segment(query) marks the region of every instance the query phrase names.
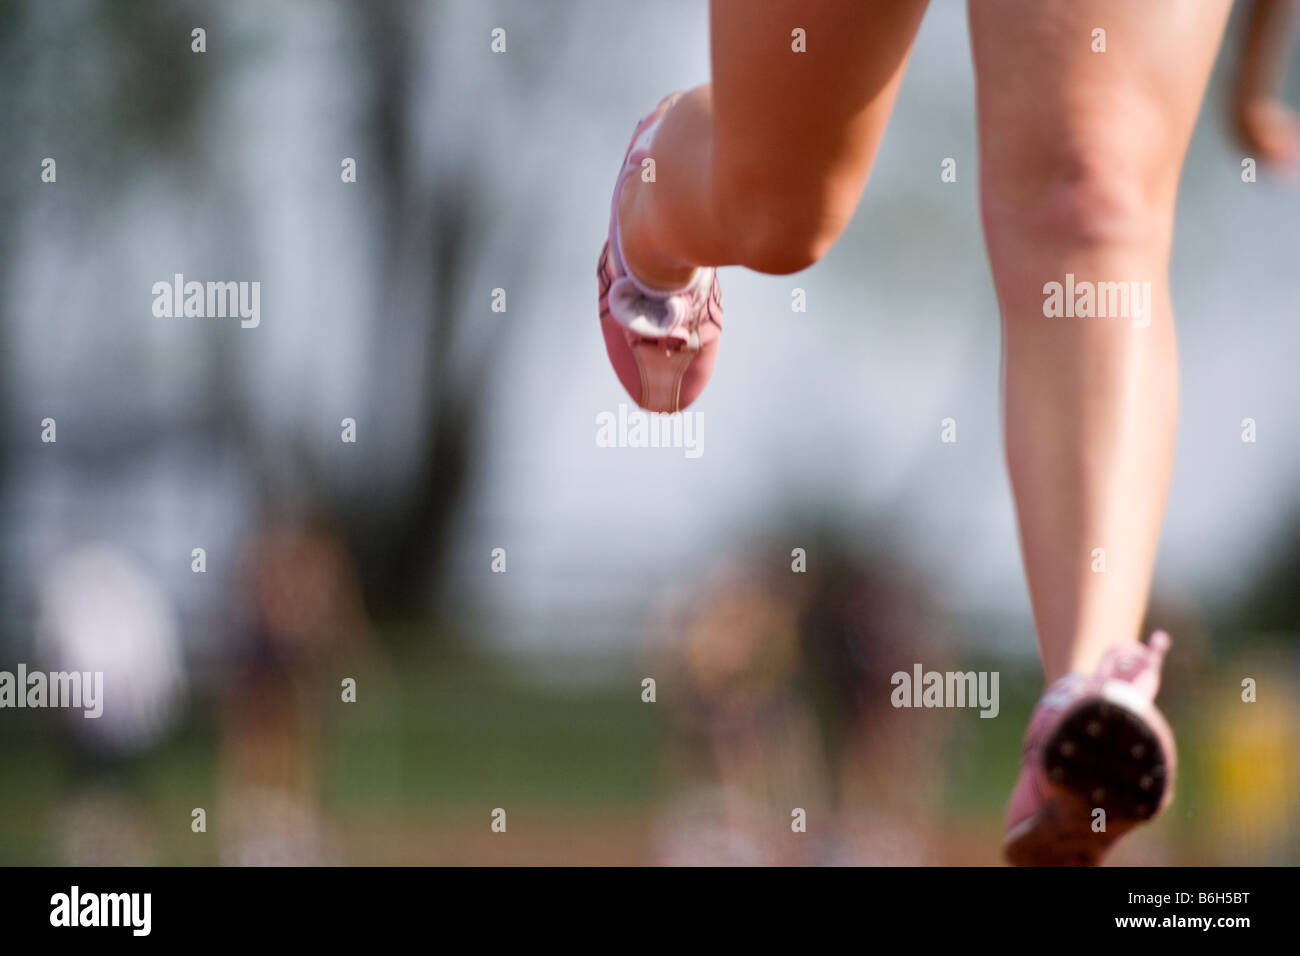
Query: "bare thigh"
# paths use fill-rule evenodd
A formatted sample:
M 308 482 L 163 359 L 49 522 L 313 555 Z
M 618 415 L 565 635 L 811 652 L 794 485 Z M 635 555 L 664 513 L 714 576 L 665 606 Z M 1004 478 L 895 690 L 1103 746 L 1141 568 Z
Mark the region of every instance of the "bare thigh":
M 970 0 L 969 13 L 976 77 L 982 184 L 986 224 L 1021 221 L 1040 224 L 1049 240 L 1053 231 L 1087 233 L 1081 238 L 1101 241 L 1167 237 L 1183 160 L 1230 7 L 1230 0 Z

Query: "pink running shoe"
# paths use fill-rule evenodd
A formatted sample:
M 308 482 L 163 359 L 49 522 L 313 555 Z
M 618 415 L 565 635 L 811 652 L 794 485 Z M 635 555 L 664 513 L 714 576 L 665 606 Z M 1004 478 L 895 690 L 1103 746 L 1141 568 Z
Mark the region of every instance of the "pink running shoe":
M 1159 686 L 1161 664 L 1171 640 L 1165 631 L 1155 631 L 1147 645 L 1132 642 L 1108 650 L 1094 675 L 1068 674 L 1053 683 L 1040 699 L 1027 729 L 1021 772 L 1007 809 L 1004 855 L 1012 865 L 1098 865 L 1114 843 L 1128 831 L 1154 817 L 1172 798 L 1176 753 L 1172 731 L 1153 702 Z M 1105 809 L 1105 832 L 1093 832 L 1095 807 Z
M 672 413 L 691 405 L 709 380 L 716 358 L 721 330 L 721 294 L 714 268 L 699 267 L 689 283 L 677 290 L 660 290 L 649 287 L 627 269 L 622 251 L 618 219 L 618 200 L 628 178 L 639 173 L 661 119 L 681 94 L 668 96 L 636 128 L 614 190 L 608 239 L 599 259 L 598 276 L 600 317 L 608 355 L 623 386 L 640 407 L 650 411 Z

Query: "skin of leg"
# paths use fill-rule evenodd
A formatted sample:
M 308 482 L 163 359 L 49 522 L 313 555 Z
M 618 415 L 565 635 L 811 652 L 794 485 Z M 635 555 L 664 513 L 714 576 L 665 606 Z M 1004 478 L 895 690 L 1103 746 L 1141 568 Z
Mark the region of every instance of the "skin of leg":
M 857 205 L 901 79 L 927 0 L 821 0 L 712 0 L 710 11 L 712 82 L 690 90 L 668 111 L 651 145 L 655 182 L 632 177 L 618 200 L 624 252 L 633 271 L 647 282 L 669 289 L 685 283 L 696 266 L 742 265 L 775 275 L 798 271 L 814 263 L 838 237 Z M 796 52 L 796 30 L 803 30 L 806 52 Z
M 1037 0 L 971 0 L 969 11 L 976 75 L 981 168 L 981 203 L 986 240 L 1002 314 L 1006 449 L 1033 609 L 1047 680 L 1071 671 L 1092 672 L 1109 646 L 1140 637 L 1172 467 L 1177 417 L 1177 356 L 1168 278 L 1175 201 L 1182 164 L 1229 8 L 1228 0 Z M 1068 272 L 1079 282 L 1151 282 L 1151 312 L 1144 328 L 1125 318 L 1046 318 L 1044 284 L 1064 281 Z M 1105 52 L 1093 52 L 1095 29 L 1105 29 Z M 1104 549 L 1105 571 L 1099 571 L 1097 548 Z

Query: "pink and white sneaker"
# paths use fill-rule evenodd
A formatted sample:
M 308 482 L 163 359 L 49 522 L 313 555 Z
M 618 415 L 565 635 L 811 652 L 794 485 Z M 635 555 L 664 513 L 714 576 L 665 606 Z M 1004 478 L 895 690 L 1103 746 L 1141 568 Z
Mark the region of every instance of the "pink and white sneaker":
M 714 268 L 699 267 L 688 284 L 676 290 L 656 290 L 635 277 L 625 265 L 618 222 L 618 202 L 623 186 L 631 176 L 639 174 L 660 121 L 681 93 L 666 98 L 637 125 L 614 190 L 608 239 L 599 259 L 598 278 L 600 318 L 608 355 L 623 386 L 640 407 L 650 411 L 672 413 L 687 407 L 699 396 L 710 377 L 716 358 L 721 331 L 721 293 Z
M 1093 675 L 1068 674 L 1053 683 L 1040 699 L 1027 729 L 1021 772 L 1007 809 L 1003 854 L 1012 865 L 1097 865 L 1121 835 L 1154 817 L 1172 799 L 1176 752 L 1172 731 L 1154 703 L 1160 680 L 1160 667 L 1171 640 L 1165 631 L 1156 631 L 1147 644 L 1128 643 L 1109 649 Z M 1094 833 L 1095 809 L 1105 810 L 1105 830 Z

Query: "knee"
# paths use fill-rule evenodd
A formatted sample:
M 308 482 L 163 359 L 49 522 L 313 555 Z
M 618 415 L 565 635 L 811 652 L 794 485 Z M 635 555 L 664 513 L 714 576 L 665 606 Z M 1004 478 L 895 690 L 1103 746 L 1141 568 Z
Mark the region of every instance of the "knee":
M 1178 169 L 1169 170 L 1166 159 L 1135 148 L 1133 143 L 1115 143 L 1113 137 L 1066 136 L 1064 146 L 1055 147 L 1044 155 L 1022 155 L 1009 162 L 991 162 L 981 175 L 981 205 L 985 230 L 995 270 L 1003 256 L 1111 247 L 1141 247 L 1164 242 L 1171 228 Z
M 845 212 L 844 204 L 829 190 L 818 193 L 797 187 L 798 178 L 759 174 L 733 174 L 718 184 L 716 193 L 720 198 L 720 213 L 729 234 L 735 238 L 739 264 L 765 274 L 786 275 L 807 269 L 821 259 L 834 244 L 851 218 L 852 208 Z

